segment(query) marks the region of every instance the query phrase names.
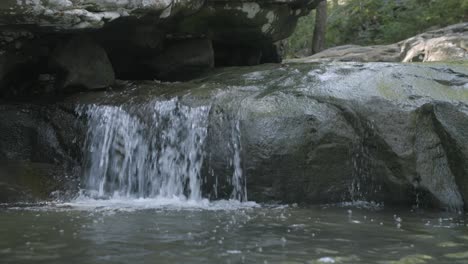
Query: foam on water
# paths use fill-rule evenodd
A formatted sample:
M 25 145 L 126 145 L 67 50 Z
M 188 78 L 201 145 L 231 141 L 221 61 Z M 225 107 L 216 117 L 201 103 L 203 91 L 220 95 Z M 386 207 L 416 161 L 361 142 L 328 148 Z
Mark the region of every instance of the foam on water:
M 348 208 L 348 207 L 361 209 L 374 210 L 379 210 L 384 208 L 384 204 L 383 203 L 379 203 L 372 201 L 357 200 L 355 201 L 351 201 L 343 202 L 332 204 L 322 205 L 322 207 L 339 207 Z
M 259 208 L 265 207 L 255 202 L 243 202 L 236 200 L 221 200 L 211 201 L 207 199 L 195 200 L 186 199 L 185 197 L 175 197 L 169 198 L 165 197 L 143 198 L 114 197 L 111 199 L 97 199 L 84 196 L 81 196 L 69 202 L 58 202 L 30 203 L 4 204 L 0 204 L 0 208 L 2 205 L 11 210 L 22 210 L 44 212 L 65 212 L 70 211 L 99 212 L 107 213 L 108 212 L 134 212 L 147 210 L 168 211 L 178 211 L 182 210 L 187 211 L 198 211 L 202 210 L 211 211 L 234 211 Z
M 109 199 L 97 199 L 86 197 L 80 197 L 70 202 L 62 203 L 52 205 L 58 209 L 70 209 L 82 211 L 133 211 L 154 209 L 173 210 L 236 210 L 260 207 L 256 202 L 241 202 L 237 200 L 226 200 L 210 201 L 207 199 L 193 200 L 187 199 L 184 197 L 171 197 L 138 198 L 116 197 Z

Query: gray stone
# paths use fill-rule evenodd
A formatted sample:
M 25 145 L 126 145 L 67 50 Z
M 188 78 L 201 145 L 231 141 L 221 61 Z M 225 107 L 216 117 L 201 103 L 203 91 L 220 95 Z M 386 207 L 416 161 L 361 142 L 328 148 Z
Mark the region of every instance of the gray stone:
M 58 31 L 77 32 L 84 29 L 97 29 L 102 28 L 115 21 L 123 19 L 130 21 L 135 19 L 140 20 L 142 24 L 148 23 L 154 25 L 155 21 L 161 28 L 170 23 L 175 30 L 170 33 L 183 34 L 206 34 L 212 36 L 213 40 L 220 40 L 226 42 L 236 41 L 234 42 L 259 40 L 264 41 L 276 41 L 284 38 L 291 34 L 298 17 L 307 14 L 309 10 L 315 7 L 321 0 L 252 0 L 248 1 L 228 0 L 186 0 L 182 1 L 166 0 L 157 0 L 147 1 L 137 0 L 115 1 L 94 0 L 76 1 L 63 0 L 45 1 L 25 1 L 7 0 L 0 3 L 0 26 L 29 25 L 35 25 L 46 31 Z
M 456 209 L 467 208 L 468 172 L 468 95 L 467 91 L 468 73 L 465 63 L 440 64 L 356 63 L 315 63 L 234 67 L 215 70 L 199 79 L 183 83 L 166 83 L 146 82 L 122 83 L 122 89 L 79 94 L 68 98 L 64 103 L 71 109 L 92 104 L 120 106 L 142 122 L 154 114 L 147 105 L 155 100 L 165 100 L 177 97 L 182 104 L 190 106 L 211 105 L 202 174 L 204 196 L 212 199 L 229 198 L 232 192 L 229 182 L 233 174 L 232 158 L 234 153 L 232 139 L 240 132 L 240 153 L 242 170 L 246 180 L 249 200 L 266 202 L 275 201 L 306 204 L 351 201 L 373 201 L 387 205 L 424 206 Z M 61 111 L 46 112 L 44 106 L 38 106 L 31 112 L 2 111 L 3 115 L 0 121 L 0 153 L 9 160 L 27 159 L 32 162 L 52 163 L 44 157 L 56 157 L 58 165 L 64 160 L 75 161 L 75 167 L 83 166 L 77 146 L 83 145 L 86 122 L 78 122 L 76 126 L 69 125 L 74 116 L 54 118 L 53 127 L 47 122 L 30 121 L 30 115 L 52 117 Z M 73 142 L 69 135 L 80 135 Z
M 394 44 L 387 45 L 367 46 L 349 45 L 334 47 L 308 57 L 296 59 L 288 60 L 290 62 L 344 61 L 367 62 L 422 62 L 445 61 L 459 61 L 468 60 L 468 50 L 467 46 L 468 38 L 468 23 L 461 23 L 437 30 L 427 32 Z
M 441 29 L 427 32 L 408 39 L 397 44 L 401 47 L 402 62 L 420 61 L 424 62 L 441 61 L 468 60 L 468 23 L 463 23 L 454 25 Z
M 53 69 L 57 71 L 57 84 L 59 90 L 74 88 L 79 88 L 92 89 L 105 88 L 113 84 L 115 80 L 115 76 L 112 65 L 104 49 L 87 36 L 78 36 L 71 38 L 56 48 L 52 55 L 50 64 Z
M 166 49 L 162 53 L 147 61 L 149 68 L 153 70 L 156 79 L 163 80 L 183 81 L 191 79 L 203 72 L 214 67 L 214 55 L 211 41 L 207 39 L 193 39 L 191 40 L 184 40 L 173 43 Z
M 239 124 L 241 143 L 242 169 L 246 178 L 249 199 L 264 202 L 274 201 L 308 203 L 326 203 L 362 200 L 381 202 L 386 204 L 421 205 L 455 209 L 466 208 L 468 161 L 466 129 L 468 120 L 468 95 L 466 91 L 468 73 L 464 64 L 433 64 L 429 65 L 377 63 L 362 64 L 354 63 L 333 63 L 329 64 L 303 64 L 267 65 L 254 67 L 217 70 L 201 79 L 176 85 L 142 83 L 123 95 L 117 93 L 77 97 L 77 103 L 86 105 L 97 101 L 104 104 L 122 105 L 129 110 L 161 97 L 165 98 L 180 97 L 187 105 L 211 105 L 206 151 L 207 159 L 204 164 L 204 195 L 213 199 L 229 198 L 232 191 L 229 184 L 233 169 L 232 164 L 233 148 L 229 143 L 233 136 L 234 127 Z M 129 97 L 133 103 L 127 105 Z
M 113 84 L 113 79 L 148 80 L 154 79 L 180 81 L 197 76 L 202 70 L 217 66 L 240 66 L 281 61 L 281 56 L 274 44 L 292 34 L 299 17 L 305 15 L 322 0 L 251 0 L 247 1 L 229 0 L 154 0 L 150 1 L 134 0 L 117 1 L 97 0 L 72 1 L 68 0 L 15 1 L 9 0 L 0 2 L 0 56 L 14 57 L 19 55 L 19 60 L 11 59 L 6 64 L 4 57 L 0 58 L 0 85 L 1 93 L 10 97 L 48 96 L 68 90 L 105 88 Z M 17 64 L 23 57 L 26 62 Z
M 81 155 L 81 148 L 78 142 L 82 142 L 84 134 L 81 130 L 80 122 L 73 113 L 65 107 L 57 105 L 29 104 L 0 104 L 0 191 L 1 189 L 0 202 L 13 202 L 38 201 L 48 199 L 53 191 L 72 190 L 75 194 L 79 181 L 79 175 Z

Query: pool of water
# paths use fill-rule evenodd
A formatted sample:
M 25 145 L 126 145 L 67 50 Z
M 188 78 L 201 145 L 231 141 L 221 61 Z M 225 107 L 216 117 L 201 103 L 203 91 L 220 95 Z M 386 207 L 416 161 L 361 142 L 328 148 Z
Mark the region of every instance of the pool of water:
M 467 215 L 463 213 L 449 213 L 393 208 L 364 203 L 302 207 L 294 205 L 263 205 L 230 201 L 208 202 L 190 202 L 179 200 L 114 200 L 80 200 L 72 203 L 32 205 L 3 205 L 0 210 L 0 263 L 250 263 L 468 263 L 468 236 Z

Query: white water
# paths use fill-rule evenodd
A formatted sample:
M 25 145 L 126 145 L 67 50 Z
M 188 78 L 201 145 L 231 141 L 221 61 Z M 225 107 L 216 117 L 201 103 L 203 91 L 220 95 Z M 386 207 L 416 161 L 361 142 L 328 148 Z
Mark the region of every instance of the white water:
M 231 195 L 231 199 L 243 201 L 247 201 L 247 192 L 245 180 L 242 169 L 241 162 L 241 150 L 240 125 L 237 119 L 234 125 L 231 137 L 234 152 L 233 157 L 231 162 L 233 163 L 234 170 L 231 181 L 232 186 L 234 187 Z
M 124 207 L 132 206 L 145 208 L 164 207 L 170 205 L 177 207 L 193 207 L 208 208 L 220 205 L 210 205 L 208 200 L 202 198 L 201 187 L 201 171 L 205 155 L 204 148 L 208 130 L 209 106 L 190 107 L 180 103 L 177 98 L 167 101 L 157 101 L 144 105 L 137 105 L 127 110 L 121 106 L 93 105 L 79 108 L 78 113 L 86 115 L 88 122 L 88 129 L 84 152 L 85 163 L 83 189 L 80 197 L 68 205 L 80 207 L 113 207 L 120 205 Z M 232 165 L 234 170 L 233 175 L 217 175 L 217 177 L 228 177 L 233 187 L 231 198 L 232 206 L 236 207 L 239 201 L 247 201 L 247 193 L 241 166 L 239 121 L 235 123 L 232 134 L 232 139 L 227 141 L 233 149 Z
M 254 208 L 260 207 L 261 206 L 254 202 L 241 202 L 237 200 L 226 200 L 210 201 L 207 199 L 193 200 L 182 197 L 175 197 L 169 198 L 165 197 L 145 198 L 111 197 L 113 199 L 97 199 L 81 196 L 80 197 L 70 202 L 55 204 L 41 208 L 46 210 L 55 209 L 62 209 L 67 210 L 70 208 L 81 211 L 132 211 L 153 209 L 176 210 L 224 210 L 234 210 Z

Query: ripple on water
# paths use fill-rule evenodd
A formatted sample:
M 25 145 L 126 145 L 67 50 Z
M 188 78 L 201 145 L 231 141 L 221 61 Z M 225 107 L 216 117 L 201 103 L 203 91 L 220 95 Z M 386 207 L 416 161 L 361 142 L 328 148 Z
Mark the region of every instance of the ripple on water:
M 464 245 L 464 244 L 452 242 L 453 241 L 445 241 L 447 242 L 442 242 L 436 245 L 439 247 L 446 248 L 459 247 Z
M 23 263 L 29 261 L 22 258 L 39 258 L 60 256 L 48 262 L 62 263 L 69 259 L 77 263 L 106 264 L 121 261 L 125 263 L 151 263 L 156 259 L 161 263 L 267 263 L 358 263 L 362 264 L 413 263 L 467 263 L 468 255 L 464 246 L 466 226 L 454 225 L 450 228 L 439 228 L 432 225 L 426 226 L 425 222 L 438 223 L 440 218 L 445 224 L 463 222 L 466 216 L 445 217 L 444 213 L 423 212 L 418 213 L 396 209 L 369 210 L 364 208 L 278 206 L 263 206 L 253 203 L 240 203 L 236 201 L 189 201 L 179 198 L 155 201 L 151 199 L 77 200 L 67 203 L 55 203 L 42 206 L 38 209 L 20 208 L 0 211 L 0 259 L 9 263 Z M 404 225 L 405 229 L 394 228 L 398 217 Z M 361 224 L 351 223 L 358 218 Z M 38 262 L 48 260 L 32 260 Z M 386 225 L 380 226 L 380 221 Z
M 380 261 L 377 263 L 386 264 L 424 264 L 433 259 L 431 256 L 422 254 L 412 254 L 414 255 L 409 255 L 401 258 L 401 259 L 394 261 Z
M 468 251 L 464 251 L 464 252 L 451 253 L 445 254 L 445 257 L 452 259 L 468 259 Z

